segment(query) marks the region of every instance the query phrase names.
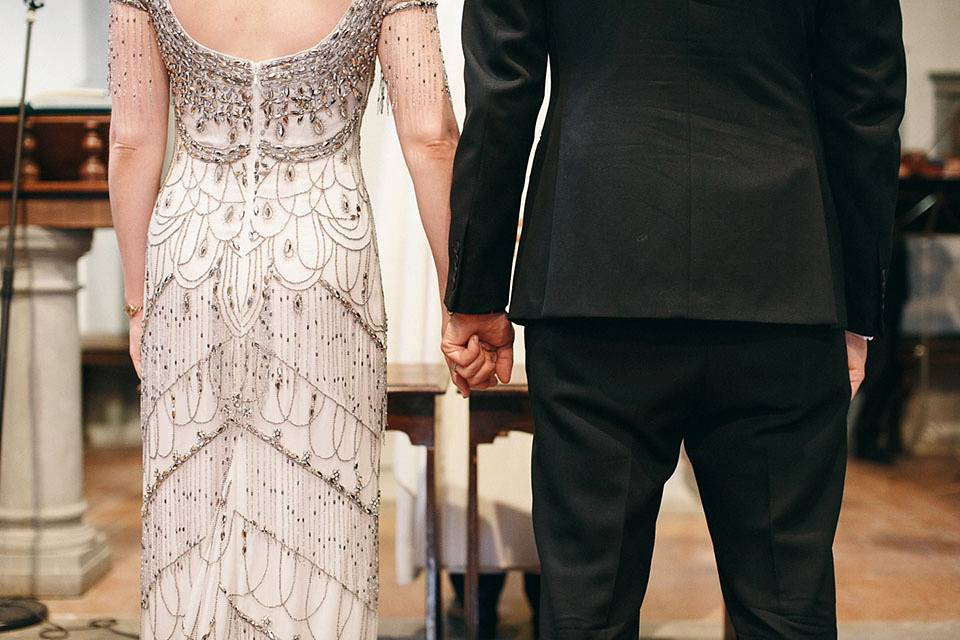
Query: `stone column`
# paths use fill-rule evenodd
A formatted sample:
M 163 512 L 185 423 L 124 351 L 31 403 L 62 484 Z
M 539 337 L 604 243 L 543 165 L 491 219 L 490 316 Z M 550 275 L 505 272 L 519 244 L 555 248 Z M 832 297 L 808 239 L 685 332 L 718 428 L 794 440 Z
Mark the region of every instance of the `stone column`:
M 91 248 L 91 230 L 63 230 L 28 226 L 18 229 L 15 281 L 10 323 L 7 376 L 0 464 L 0 594 L 78 596 L 106 572 L 110 562 L 105 536 L 82 521 L 86 508 L 82 494 L 83 457 L 79 334 L 77 322 L 77 259 Z M 7 229 L 0 230 L 0 246 L 5 246 Z

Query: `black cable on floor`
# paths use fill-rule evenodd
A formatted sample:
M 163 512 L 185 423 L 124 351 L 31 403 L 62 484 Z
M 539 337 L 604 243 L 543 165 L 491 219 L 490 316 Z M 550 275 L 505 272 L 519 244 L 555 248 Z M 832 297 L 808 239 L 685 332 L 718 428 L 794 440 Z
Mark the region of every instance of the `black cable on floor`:
M 115 619 L 97 619 L 89 621 L 85 626 L 75 627 L 65 627 L 49 621 L 46 622 L 47 628 L 42 629 L 39 633 L 39 637 L 45 640 L 62 640 L 70 637 L 71 632 L 80 633 L 95 631 L 105 631 L 114 635 L 125 638 L 139 639 L 139 635 L 122 631 L 115 628 L 119 622 Z

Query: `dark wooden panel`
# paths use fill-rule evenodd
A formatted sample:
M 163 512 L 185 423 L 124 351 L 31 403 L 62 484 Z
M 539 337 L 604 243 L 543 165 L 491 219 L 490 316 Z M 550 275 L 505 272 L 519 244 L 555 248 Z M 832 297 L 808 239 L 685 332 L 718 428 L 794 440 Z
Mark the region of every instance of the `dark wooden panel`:
M 31 111 L 26 122 L 28 135 L 32 135 L 36 145 L 27 155 L 39 168 L 41 182 L 79 181 L 85 179 L 80 169 L 92 155 L 105 167 L 106 163 L 109 125 L 109 114 L 102 110 L 90 111 Z M 16 115 L 1 115 L 0 120 L 0 180 L 12 181 L 17 121 Z M 92 131 L 100 144 L 85 149 L 85 140 Z

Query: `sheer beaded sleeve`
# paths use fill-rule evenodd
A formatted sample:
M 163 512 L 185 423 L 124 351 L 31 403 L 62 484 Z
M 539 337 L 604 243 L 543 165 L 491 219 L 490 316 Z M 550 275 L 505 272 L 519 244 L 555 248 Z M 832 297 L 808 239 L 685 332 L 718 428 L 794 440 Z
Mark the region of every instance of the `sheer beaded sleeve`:
M 125 297 L 128 303 L 138 304 L 142 297 L 147 228 L 159 187 L 166 138 L 169 97 L 167 72 L 162 60 L 155 30 L 147 9 L 149 0 L 111 0 L 108 50 L 109 84 L 112 100 L 110 133 L 109 184 L 111 208 L 123 265 Z
M 133 107 L 133 111 L 139 111 L 158 98 L 165 112 L 167 101 L 167 80 L 157 42 L 156 34 L 146 10 L 145 0 L 110 0 L 110 21 L 108 54 L 109 72 L 109 86 L 113 99 L 114 112 L 120 107 L 121 115 L 129 115 L 124 107 Z
M 448 259 L 446 249 L 450 215 L 449 199 L 453 160 L 459 133 L 450 97 L 443 63 L 435 0 L 384 0 L 379 49 L 379 57 L 405 162 L 412 178 L 420 215 L 441 283 L 446 282 Z
M 436 10 L 437 0 L 385 0 L 379 54 L 382 69 L 395 119 L 400 126 L 411 118 L 430 116 L 430 105 L 442 109 L 449 104 L 449 93 L 444 69 Z

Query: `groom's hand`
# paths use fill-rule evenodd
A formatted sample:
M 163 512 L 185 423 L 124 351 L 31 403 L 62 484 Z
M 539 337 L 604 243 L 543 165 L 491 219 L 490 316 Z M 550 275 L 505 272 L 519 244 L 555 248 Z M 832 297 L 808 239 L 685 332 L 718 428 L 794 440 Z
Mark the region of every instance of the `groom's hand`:
M 868 340 L 858 335 L 845 330 L 845 338 L 848 364 L 848 368 L 851 390 L 851 399 L 855 396 L 865 377 L 865 367 L 867 356 L 867 352 Z
M 471 389 L 485 389 L 496 385 L 498 381 L 509 382 L 512 370 L 514 330 L 505 313 L 488 314 L 453 314 L 448 320 L 444 329 L 441 347 L 451 371 L 453 381 L 467 398 Z

